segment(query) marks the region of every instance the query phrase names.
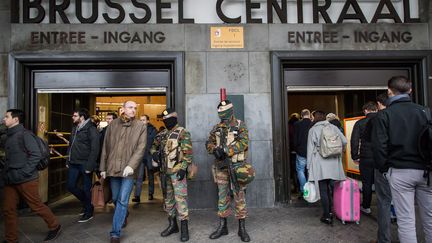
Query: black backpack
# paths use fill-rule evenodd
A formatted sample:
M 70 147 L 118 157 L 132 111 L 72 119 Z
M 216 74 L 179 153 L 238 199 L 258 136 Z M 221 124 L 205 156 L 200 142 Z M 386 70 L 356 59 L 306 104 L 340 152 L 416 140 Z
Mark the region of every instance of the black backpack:
M 38 145 L 39 149 L 41 153 L 41 158 L 37 166 L 38 171 L 39 170 L 43 170 L 47 168 L 49 163 L 50 155 L 50 150 L 47 142 L 38 136 L 36 136 L 33 132 L 26 130 L 24 130 L 21 134 L 19 140 L 20 146 L 24 152 L 28 153 L 29 152 L 25 149 L 24 142 L 24 133 L 28 133 L 35 138 L 36 141 Z
M 423 127 L 419 135 L 418 142 L 418 148 L 420 156 L 425 160 L 426 164 L 426 168 L 425 175 L 428 179 L 428 186 L 429 184 L 429 174 L 432 169 L 432 117 L 431 112 L 429 108 L 424 108 L 426 109 L 422 110 L 424 112 L 427 119 L 427 123 Z

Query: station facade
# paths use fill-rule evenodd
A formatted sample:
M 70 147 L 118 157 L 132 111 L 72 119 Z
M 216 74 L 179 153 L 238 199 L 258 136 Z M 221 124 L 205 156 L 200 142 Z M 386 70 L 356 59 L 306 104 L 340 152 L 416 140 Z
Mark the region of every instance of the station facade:
M 290 114 L 303 108 L 320 109 L 338 114 L 342 118 L 359 115 L 363 101 L 374 98 L 377 93 L 385 91 L 387 80 L 394 75 L 407 75 L 414 83 L 413 101 L 426 105 L 431 105 L 432 5 L 428 0 L 372 0 L 361 4 L 354 0 L 340 1 L 250 0 L 244 1 L 202 0 L 152 1 L 77 0 L 51 1 L 7 0 L 0 3 L 0 113 L 14 107 L 24 109 L 29 116 L 26 125 L 43 137 L 62 123 L 71 122 L 65 114 L 56 120 L 53 111 L 67 113 L 80 104 L 97 111 L 97 97 L 115 97 L 120 96 L 155 97 L 167 107 L 174 107 L 180 115 L 179 120 L 191 132 L 195 162 L 199 167 L 198 177 L 189 184 L 190 204 L 192 208 L 211 208 L 216 206 L 217 195 L 211 172 L 213 157 L 207 154 L 205 146 L 209 131 L 218 120 L 216 107 L 219 101 L 219 90 L 224 87 L 238 106 L 239 116 L 244 119 L 249 129 L 249 159 L 256 169 L 256 177 L 247 190 L 247 202 L 252 207 L 274 207 L 291 201 L 294 168 L 290 156 L 288 122 Z M 47 171 L 41 172 L 41 193 L 46 201 L 50 201 L 53 185 L 62 181 L 62 160 L 56 160 Z M 159 119 L 155 111 L 154 122 Z

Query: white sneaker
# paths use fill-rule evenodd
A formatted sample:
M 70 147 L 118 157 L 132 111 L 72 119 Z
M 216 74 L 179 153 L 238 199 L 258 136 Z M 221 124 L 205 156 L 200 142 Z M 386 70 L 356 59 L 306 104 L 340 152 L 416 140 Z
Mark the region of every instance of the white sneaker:
M 361 205 L 360 211 L 366 214 L 371 214 L 371 209 L 369 208 L 365 208 L 362 206 Z

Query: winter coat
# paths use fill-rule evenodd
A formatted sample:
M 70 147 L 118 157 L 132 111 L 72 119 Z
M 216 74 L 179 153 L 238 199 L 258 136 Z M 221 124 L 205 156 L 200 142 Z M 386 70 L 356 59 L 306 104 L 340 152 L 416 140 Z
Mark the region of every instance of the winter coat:
M 4 179 L 6 185 L 13 185 L 20 184 L 37 179 L 39 175 L 37 167 L 42 157 L 42 155 L 36 140 L 30 131 L 25 131 L 23 124 L 19 124 L 7 130 L 7 139 L 5 144 L 6 158 L 4 170 Z M 23 142 L 18 140 L 23 139 Z
M 83 164 L 85 171 L 94 171 L 96 168 L 100 147 L 99 133 L 98 133 L 97 129 L 91 121 L 90 119 L 87 119 L 81 127 L 75 126 L 72 130 L 70 139 L 68 152 L 69 156 L 68 163 L 73 164 Z
M 114 119 L 107 128 L 103 145 L 100 164 L 100 172 L 107 172 L 107 176 L 118 177 L 123 177 L 123 172 L 126 166 L 130 166 L 134 171 L 135 175 L 143 157 L 145 152 L 147 140 L 147 127 L 143 122 L 136 119 L 129 121 L 125 121 L 121 118 Z M 130 174 L 129 178 L 133 178 L 135 176 Z
M 327 158 L 323 158 L 318 151 L 319 151 L 319 147 L 321 134 L 323 127 L 330 124 L 334 132 L 338 133 L 341 139 L 344 146 L 348 143 L 345 137 L 336 126 L 332 125 L 327 121 L 320 121 L 315 124 L 309 131 L 308 135 L 307 158 L 307 168 L 309 172 L 309 181 L 318 181 L 326 179 L 339 180 L 345 180 L 345 176 L 344 171 L 342 164 L 341 156 Z
M 351 156 L 353 160 L 359 160 L 361 164 L 367 167 L 373 168 L 374 166 L 373 156 L 372 149 L 372 144 L 368 138 L 367 126 L 370 120 L 376 117 L 376 113 L 368 113 L 366 117 L 356 122 L 353 129 L 351 136 Z
M 386 172 L 391 167 L 402 169 L 415 169 L 422 170 L 426 169 L 426 162 L 420 156 L 418 149 L 418 138 L 421 130 L 428 121 L 424 112 L 424 107 L 417 104 L 413 103 L 409 97 L 403 97 L 394 101 L 385 109 L 379 112 L 372 122 L 372 139 L 374 161 L 381 172 Z
M 154 139 L 155 138 L 157 134 L 157 130 L 156 129 L 153 125 L 149 123 L 147 126 L 147 144 L 145 150 L 145 152 L 143 158 L 143 163 L 145 163 L 148 169 L 153 169 L 152 161 L 152 157 L 150 153 L 150 150 L 152 146 Z
M 309 118 L 305 118 L 300 121 L 296 122 L 294 125 L 294 129 L 293 142 L 294 150 L 299 156 L 306 157 L 307 155 L 307 146 L 308 132 L 311 127 L 312 123 L 312 122 Z

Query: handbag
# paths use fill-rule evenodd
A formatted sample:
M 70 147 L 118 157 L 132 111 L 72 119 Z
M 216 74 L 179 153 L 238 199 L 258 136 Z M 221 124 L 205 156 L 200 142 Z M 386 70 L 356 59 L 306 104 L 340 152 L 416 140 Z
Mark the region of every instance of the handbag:
M 101 178 L 101 183 L 103 187 L 104 196 L 104 200 L 105 204 L 111 201 L 112 201 L 112 192 L 110 184 L 110 177 L 104 178 L 106 179 Z
M 105 201 L 103 183 L 103 179 L 99 180 L 101 181 L 97 181 L 93 184 L 92 189 L 92 200 L 91 200 L 94 207 L 104 207 L 105 205 Z
M 303 196 L 306 201 L 310 203 L 314 203 L 318 201 L 320 199 L 318 193 L 317 195 L 316 188 L 314 182 L 308 182 L 304 185 L 303 190 Z

